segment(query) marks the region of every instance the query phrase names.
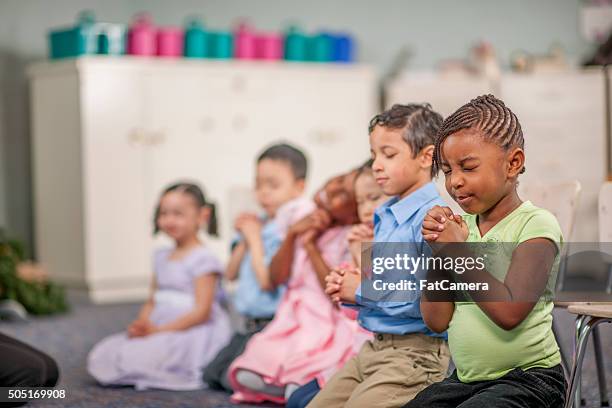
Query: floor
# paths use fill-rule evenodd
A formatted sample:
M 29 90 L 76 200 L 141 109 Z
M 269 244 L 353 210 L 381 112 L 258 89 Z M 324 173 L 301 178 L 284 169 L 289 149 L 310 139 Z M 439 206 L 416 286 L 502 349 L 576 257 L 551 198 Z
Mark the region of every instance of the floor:
M 119 407 L 123 408 L 138 407 L 160 408 L 165 407 L 231 407 L 228 394 L 207 390 L 188 392 L 150 391 L 135 391 L 130 388 L 101 388 L 87 374 L 85 367 L 87 353 L 95 343 L 105 336 L 122 330 L 135 316 L 139 308 L 138 304 L 98 305 L 91 305 L 82 295 L 71 294 L 73 310 L 64 316 L 31 319 L 28 323 L 12 323 L 0 322 L 0 331 L 18 338 L 48 353 L 58 361 L 61 371 L 61 378 L 58 388 L 66 390 L 66 398 L 62 400 L 34 401 L 27 406 L 36 407 Z M 587 401 L 587 407 L 598 407 L 598 391 L 592 350 L 589 350 L 585 363 L 584 372 L 583 393 Z M 605 324 L 601 331 L 602 345 L 606 354 L 607 382 L 608 389 L 612 391 L 612 328 Z M 562 331 L 562 343 L 564 347 L 571 347 L 573 317 L 563 310 L 554 312 Z

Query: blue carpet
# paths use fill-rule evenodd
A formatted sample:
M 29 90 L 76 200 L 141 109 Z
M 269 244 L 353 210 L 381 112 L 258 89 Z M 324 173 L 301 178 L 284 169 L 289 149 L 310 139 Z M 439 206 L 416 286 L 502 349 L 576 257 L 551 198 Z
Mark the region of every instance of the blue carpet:
M 27 406 L 38 407 L 96 407 L 111 408 L 148 407 L 152 408 L 171 407 L 232 407 L 227 394 L 209 390 L 182 392 L 158 391 L 136 391 L 131 388 L 104 388 L 99 386 L 88 376 L 85 367 L 87 353 L 95 343 L 107 335 L 123 330 L 129 322 L 133 320 L 139 309 L 139 305 L 131 304 L 96 306 L 89 303 L 80 296 L 71 296 L 73 307 L 72 312 L 63 316 L 31 319 L 29 323 L 12 323 L 0 322 L 0 331 L 17 338 L 46 352 L 58 361 L 62 373 L 58 388 L 65 389 L 67 395 L 64 400 L 33 401 Z M 587 400 L 587 407 L 599 407 L 597 381 L 592 351 L 590 348 L 584 364 L 583 393 Z M 605 325 L 601 326 L 602 345 L 606 356 L 608 390 L 612 390 L 612 327 Z M 562 329 L 562 343 L 565 348 L 571 347 L 573 316 L 561 310 L 554 313 Z M 262 405 L 270 407 L 275 405 Z

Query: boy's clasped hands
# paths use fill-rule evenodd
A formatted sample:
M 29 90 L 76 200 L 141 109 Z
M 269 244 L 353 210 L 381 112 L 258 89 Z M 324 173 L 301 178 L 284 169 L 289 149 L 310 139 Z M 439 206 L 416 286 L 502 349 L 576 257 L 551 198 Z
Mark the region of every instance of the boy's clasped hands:
M 454 214 L 452 210 L 448 207 L 435 206 L 429 210 L 422 224 L 422 233 L 425 240 L 430 243 L 465 242 L 468 236 L 468 229 L 467 225 L 461 216 Z M 340 267 L 332 269 L 326 278 L 326 287 L 325 292 L 331 299 L 334 303 L 338 304 L 343 302 L 350 303 L 355 303 L 355 295 L 358 287 L 361 283 L 361 275 L 359 269 L 351 267 L 347 268 Z M 371 242 L 374 238 L 371 226 L 364 224 L 360 224 L 353 227 L 348 235 L 349 245 L 360 245 L 364 242 Z

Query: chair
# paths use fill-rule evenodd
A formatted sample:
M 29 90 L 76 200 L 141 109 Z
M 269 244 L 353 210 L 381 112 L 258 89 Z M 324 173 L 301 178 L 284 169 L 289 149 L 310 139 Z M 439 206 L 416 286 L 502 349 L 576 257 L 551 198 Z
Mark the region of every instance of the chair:
M 611 318 L 607 315 L 612 313 L 612 305 L 608 302 L 589 303 L 565 302 L 569 312 L 577 314 L 575 344 L 573 364 L 569 373 L 570 385 L 566 403 L 566 407 L 578 407 L 582 404 L 580 385 L 582 363 L 588 338 L 592 330 L 595 357 L 599 388 L 601 406 L 609 406 L 605 372 L 599 332 L 597 328 L 598 324 Z M 602 253 L 606 253 L 609 248 L 604 248 L 603 244 L 612 242 L 612 182 L 606 182 L 601 186 L 598 201 L 599 240 L 602 246 Z M 608 264 L 608 277 L 606 289 L 606 293 L 610 295 L 612 283 L 612 263 Z M 562 359 L 567 367 L 567 361 L 562 352 Z
M 574 357 L 568 381 L 568 390 L 566 395 L 565 408 L 578 408 L 581 404 L 580 391 L 579 393 L 581 374 L 581 370 L 586 350 L 588 339 L 592 331 L 595 345 L 596 359 L 601 361 L 601 346 L 598 331 L 596 330 L 598 325 L 605 322 L 612 323 L 612 303 L 585 304 L 587 303 L 569 305 L 567 311 L 577 315 L 576 322 L 576 344 Z M 606 395 L 601 394 L 605 390 L 605 376 L 604 367 L 597 364 L 598 381 L 600 385 L 600 395 L 601 406 L 609 406 Z
M 570 242 L 572 236 L 581 189 L 581 184 L 576 180 L 564 182 L 548 184 L 534 183 L 524 185 L 520 184 L 521 195 L 528 199 L 535 205 L 547 209 L 558 219 L 565 242 Z M 566 266 L 563 262 L 559 267 L 556 289 L 557 291 L 561 290 L 565 279 L 565 272 Z M 561 257 L 567 252 L 568 245 L 563 246 Z
M 612 242 L 612 182 L 607 182 L 602 185 L 599 194 L 599 207 L 598 211 L 599 219 L 599 227 L 600 243 L 608 243 Z M 608 262 L 608 279 L 606 287 L 606 293 L 612 293 L 612 263 Z

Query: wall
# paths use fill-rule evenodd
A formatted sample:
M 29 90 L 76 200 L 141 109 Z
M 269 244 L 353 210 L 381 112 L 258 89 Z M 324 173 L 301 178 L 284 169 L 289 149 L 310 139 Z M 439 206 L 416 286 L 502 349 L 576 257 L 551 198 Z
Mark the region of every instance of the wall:
M 148 10 L 160 24 L 181 24 L 189 14 L 201 14 L 210 28 L 227 28 L 236 18 L 246 16 L 260 29 L 278 30 L 295 21 L 310 31 L 322 28 L 345 29 L 356 33 L 359 41 L 359 60 L 376 66 L 382 75 L 387 72 L 399 51 L 407 45 L 411 51 L 410 68 L 432 68 L 441 58 L 463 58 L 472 43 L 481 39 L 489 40 L 495 47 L 502 62 L 506 64 L 512 51 L 520 49 L 536 53 L 545 53 L 553 42 L 559 42 L 575 61 L 589 53 L 591 47 L 582 40 L 579 34 L 579 0 L 512 0 L 433 0 L 427 1 L 405 0 L 312 0 L 299 2 L 283 0 L 222 0 L 200 1 L 192 0 L 156 1 L 132 0 L 128 1 L 98 0 L 1 0 L 0 5 L 0 226 L 5 225 L 13 236 L 32 242 L 29 123 L 28 114 L 28 90 L 24 70 L 27 63 L 46 57 L 46 33 L 49 28 L 71 24 L 79 10 L 92 9 L 101 21 L 126 22 L 137 11 Z

